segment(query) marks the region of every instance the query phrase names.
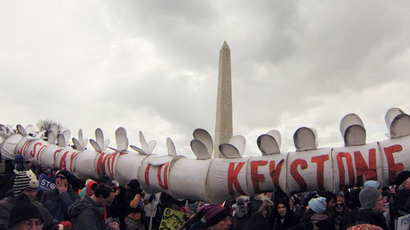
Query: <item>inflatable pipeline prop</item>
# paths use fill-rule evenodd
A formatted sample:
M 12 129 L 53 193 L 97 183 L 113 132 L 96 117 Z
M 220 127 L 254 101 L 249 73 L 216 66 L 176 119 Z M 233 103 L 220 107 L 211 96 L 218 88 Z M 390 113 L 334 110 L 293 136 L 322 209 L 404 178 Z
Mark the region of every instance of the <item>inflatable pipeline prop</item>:
M 78 139 L 72 137 L 73 145 L 69 146 L 67 142 L 70 135 L 69 131 L 56 135 L 57 131 L 55 127 L 48 131 L 47 141 L 43 140 L 44 131 L 34 136 L 29 133 L 30 125 L 25 130 L 21 125 L 17 125 L 18 132 L 9 136 L 1 145 L 2 158 L 13 159 L 17 153 L 28 159 L 33 159 L 44 165 L 69 170 L 80 179 L 95 178 L 104 174 L 114 178 L 124 186 L 129 180 L 136 178 L 140 181 L 142 188 L 149 193 L 164 192 L 178 199 L 195 199 L 213 203 L 220 203 L 230 197 L 240 195 L 254 195 L 264 191 L 282 190 L 288 193 L 305 191 L 324 190 L 339 192 L 351 187 L 360 186 L 367 180 L 378 180 L 383 186 L 392 183 L 397 173 L 404 170 L 410 170 L 410 116 L 397 108 L 392 108 L 386 113 L 385 120 L 389 132 L 388 139 L 372 143 L 366 143 L 366 133 L 362 120 L 355 114 L 347 114 L 340 123 L 340 130 L 346 146 L 333 148 L 318 148 L 317 135 L 314 129 L 305 127 L 299 128 L 294 135 L 295 152 L 280 153 L 281 137 L 279 131 L 273 130 L 258 137 L 257 142 L 262 156 L 243 157 L 246 142 L 244 136 L 234 136 L 229 142 L 218 146 L 224 158 L 212 159 L 213 141 L 208 132 L 202 129 L 196 129 L 193 133 L 194 138 L 190 144 L 197 159 L 191 159 L 177 155 L 175 146 L 169 137 L 166 141 L 168 156 L 153 155 L 156 141 L 147 142 L 141 132 L 139 132 L 141 147 L 129 146 L 133 151 L 128 151 L 128 140 L 125 128 L 118 128 L 115 133 L 117 145 L 116 149 L 108 147 L 109 140 L 105 140 L 101 129 L 95 130 L 96 140 L 89 140 L 94 150 L 86 149 L 88 140 L 83 138 L 81 128 L 78 133 Z

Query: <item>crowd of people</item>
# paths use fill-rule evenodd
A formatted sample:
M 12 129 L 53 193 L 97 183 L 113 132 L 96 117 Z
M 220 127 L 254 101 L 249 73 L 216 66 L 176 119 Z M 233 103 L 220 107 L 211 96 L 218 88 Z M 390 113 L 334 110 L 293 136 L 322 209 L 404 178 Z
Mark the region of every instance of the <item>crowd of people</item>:
M 400 172 L 392 185 L 383 187 L 377 181 L 367 180 L 361 188 L 352 188 L 344 192 L 335 193 L 328 191 L 320 191 L 300 193 L 289 195 L 282 191 L 266 192 L 251 197 L 245 196 L 233 197 L 220 204 L 209 204 L 199 201 L 190 200 L 180 201 L 164 193 L 152 194 L 145 194 L 136 178 L 123 187 L 116 181 L 106 176 L 80 181 L 68 171 L 55 168 L 44 168 L 34 162 L 26 161 L 17 155 L 15 160 L 6 163 L 5 170 L 0 176 L 0 230 L 12 229 L 16 230 L 35 229 L 78 230 L 87 229 L 131 230 L 168 229 L 160 224 L 165 207 L 191 216 L 186 222 L 174 228 L 185 230 L 268 230 L 308 230 L 327 229 L 331 230 L 380 229 L 395 229 L 395 219 L 410 214 L 410 171 Z M 54 187 L 44 192 L 39 191 L 39 177 L 41 173 L 55 179 Z M 154 212 L 148 211 L 147 207 L 155 207 Z

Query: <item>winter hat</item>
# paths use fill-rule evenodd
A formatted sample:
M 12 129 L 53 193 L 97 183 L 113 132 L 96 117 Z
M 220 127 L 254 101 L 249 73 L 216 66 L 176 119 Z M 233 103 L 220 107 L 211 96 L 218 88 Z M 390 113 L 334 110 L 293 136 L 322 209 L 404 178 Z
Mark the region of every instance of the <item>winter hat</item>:
M 15 163 L 24 163 L 24 157 L 21 155 L 19 154 L 15 156 L 15 161 L 14 159 Z
M 359 224 L 352 226 L 346 229 L 349 230 L 382 230 L 384 229 L 376 225 L 368 224 Z
M 215 204 L 211 204 L 211 205 L 205 207 L 204 214 L 203 214 L 205 222 L 207 227 L 213 226 L 220 222 L 222 220 L 230 215 L 229 211 L 225 208 L 219 205 Z
M 369 180 L 364 183 L 364 187 L 373 187 L 377 189 L 379 189 L 381 184 L 377 181 L 373 180 Z
M 345 204 L 345 199 L 341 196 L 337 196 L 337 201 L 335 202 L 340 202 L 344 204 Z
M 377 201 L 377 200 L 381 195 L 380 191 L 373 187 L 365 187 L 360 191 L 359 196 L 359 201 L 360 199 L 361 207 L 365 210 L 371 210 L 375 205 Z
M 60 174 L 62 175 L 67 179 L 68 183 L 71 183 L 71 173 L 69 171 L 65 170 L 60 170 L 58 171 L 57 171 L 55 175 L 56 175 L 56 176 Z
M 23 171 L 25 170 L 24 161 L 24 157 L 21 155 L 16 155 L 15 157 L 14 164 L 14 168 L 19 171 Z
M 245 198 L 241 196 L 237 198 L 237 205 L 245 205 Z
M 320 198 L 315 198 L 311 199 L 308 203 L 309 207 L 316 213 L 322 213 L 326 211 L 326 206 L 327 206 L 326 202 L 326 198 L 322 197 L 318 197 Z
M 22 221 L 33 218 L 37 218 L 43 221 L 42 217 L 37 207 L 30 199 L 26 194 L 22 193 L 16 199 L 10 211 L 10 213 L 8 227 L 11 228 L 16 224 Z
M 140 188 L 140 184 L 138 180 L 136 179 L 132 179 L 130 182 L 129 180 L 128 187 L 132 189 L 136 189 Z
M 397 186 L 399 186 L 410 177 L 410 171 L 403 171 L 399 173 L 396 177 L 394 183 Z
M 24 189 L 29 188 L 37 189 L 39 187 L 39 183 L 37 179 L 35 174 L 30 170 L 26 171 L 20 171 L 14 170 L 14 171 L 16 175 L 13 187 L 13 191 L 15 196 L 17 197 Z

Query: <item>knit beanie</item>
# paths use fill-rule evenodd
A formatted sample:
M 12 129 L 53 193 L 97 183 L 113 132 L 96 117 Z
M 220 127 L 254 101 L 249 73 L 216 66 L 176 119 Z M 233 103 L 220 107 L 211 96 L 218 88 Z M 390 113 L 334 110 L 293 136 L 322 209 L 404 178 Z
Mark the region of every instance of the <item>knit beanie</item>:
M 359 196 L 359 201 L 360 199 L 361 207 L 365 210 L 371 210 L 375 205 L 377 201 L 377 200 L 381 195 L 380 191 L 373 187 L 365 187 L 360 191 Z
M 237 198 L 237 205 L 245 205 L 245 198 L 241 196 Z
M 37 207 L 30 199 L 26 194 L 22 193 L 16 199 L 14 203 L 11 208 L 10 213 L 8 227 L 11 228 L 16 224 L 22 221 L 27 220 L 33 218 L 37 218 L 43 221 L 43 219 Z
M 373 180 L 369 180 L 364 183 L 364 187 L 373 187 L 377 189 L 379 189 L 381 184 L 377 181 Z
M 349 230 L 382 230 L 384 229 L 376 225 L 368 224 L 357 224 L 353 226 L 352 226 L 346 229 Z
M 29 188 L 37 189 L 39 187 L 39 183 L 37 179 L 35 174 L 30 170 L 26 171 L 19 171 L 15 170 L 13 171 L 17 174 L 16 175 L 13 187 L 13 191 L 15 196 L 17 197 L 24 189 Z
M 322 197 L 318 197 L 320 198 L 315 198 L 311 199 L 308 203 L 309 207 L 316 213 L 324 213 L 326 210 L 327 203 L 326 202 L 326 198 Z
M 399 173 L 396 177 L 394 183 L 397 186 L 399 186 L 410 177 L 410 171 L 403 171 Z
M 57 171 L 55 175 L 56 175 L 56 176 L 60 174 L 62 175 L 67 179 L 68 183 L 71 183 L 71 173 L 69 171 L 65 170 L 60 170 L 58 171 Z
M 229 211 L 225 208 L 219 205 L 215 204 L 211 204 L 211 205 L 205 207 L 204 214 L 203 216 L 207 227 L 213 226 L 220 222 L 220 221 L 224 219 L 230 215 Z
M 345 204 L 345 199 L 341 196 L 337 196 L 337 201 L 335 202 L 340 202 L 344 204 Z

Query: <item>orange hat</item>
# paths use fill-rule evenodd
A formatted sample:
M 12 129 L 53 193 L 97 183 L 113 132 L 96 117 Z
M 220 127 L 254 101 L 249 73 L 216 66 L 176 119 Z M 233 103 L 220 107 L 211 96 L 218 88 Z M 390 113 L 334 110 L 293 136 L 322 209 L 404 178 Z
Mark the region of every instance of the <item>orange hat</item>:
M 337 196 L 337 202 L 343 202 L 341 203 L 345 204 L 345 199 L 341 196 Z

